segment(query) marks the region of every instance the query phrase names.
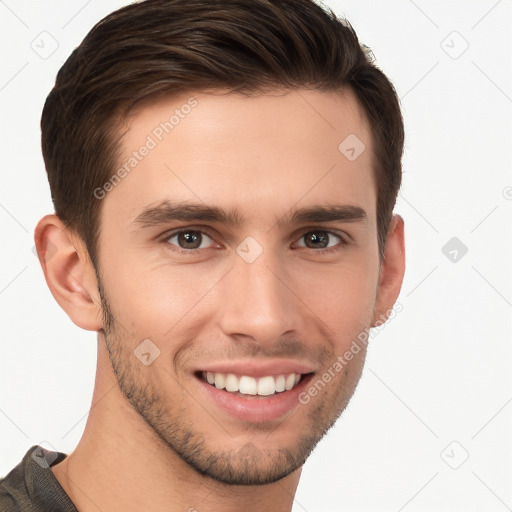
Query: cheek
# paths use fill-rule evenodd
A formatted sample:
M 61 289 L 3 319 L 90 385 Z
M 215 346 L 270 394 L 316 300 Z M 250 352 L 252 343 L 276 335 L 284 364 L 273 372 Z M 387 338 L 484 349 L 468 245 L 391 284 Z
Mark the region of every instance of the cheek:
M 168 261 L 157 250 L 149 257 L 146 251 L 115 251 L 113 242 L 106 251 L 104 277 L 106 292 L 115 318 L 137 338 L 152 338 L 161 340 L 170 336 L 177 341 L 180 335 L 202 327 L 224 307 L 215 288 L 224 289 L 232 278 L 226 274 L 232 265 L 212 261 L 195 264 L 178 264 Z M 321 331 L 323 323 L 329 328 L 324 334 L 327 338 L 335 340 L 337 352 L 371 322 L 375 300 L 378 272 L 378 264 L 364 251 L 358 250 L 347 254 L 344 262 L 337 265 L 297 261 L 286 264 L 279 271 L 299 300 L 297 305 L 311 320 L 310 326 L 316 325 Z
M 106 278 L 108 296 L 115 318 L 122 322 L 126 328 L 138 336 L 161 338 L 172 331 L 176 332 L 189 324 L 195 312 L 207 303 L 208 294 L 223 274 L 212 270 L 202 270 L 192 265 L 155 264 L 150 261 L 144 262 L 133 258 L 112 267 Z
M 365 265 L 360 262 L 351 262 L 344 265 L 326 270 L 325 268 L 311 269 L 307 272 L 302 273 L 301 277 L 297 279 L 297 293 L 317 316 L 330 328 L 331 334 L 337 340 L 344 340 L 348 337 L 355 336 L 371 323 L 376 297 L 376 292 L 378 280 L 378 269 L 376 265 Z

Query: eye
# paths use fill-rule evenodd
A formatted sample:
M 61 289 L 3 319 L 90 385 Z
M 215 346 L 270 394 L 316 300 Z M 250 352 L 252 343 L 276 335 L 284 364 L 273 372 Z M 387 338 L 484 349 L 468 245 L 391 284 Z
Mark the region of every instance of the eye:
M 320 230 L 316 230 L 305 233 L 299 240 L 296 246 L 306 247 L 313 250 L 334 248 L 340 245 L 345 245 L 346 243 L 342 236 L 330 231 Z
M 198 230 L 180 230 L 182 231 L 175 232 L 166 237 L 164 241 L 181 249 L 190 251 L 207 248 L 213 241 L 206 233 Z

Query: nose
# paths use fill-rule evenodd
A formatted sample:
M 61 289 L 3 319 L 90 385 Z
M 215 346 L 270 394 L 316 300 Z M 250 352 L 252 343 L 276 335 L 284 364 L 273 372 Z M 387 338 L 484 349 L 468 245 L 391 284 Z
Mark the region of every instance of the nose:
M 279 340 L 303 333 L 304 311 L 301 311 L 304 305 L 294 291 L 292 274 L 282 260 L 264 251 L 256 260 L 251 263 L 246 262 L 242 257 L 235 256 L 234 267 L 223 281 L 220 323 L 221 328 L 225 335 L 240 340 L 246 340 L 254 342 L 263 347 L 270 348 Z

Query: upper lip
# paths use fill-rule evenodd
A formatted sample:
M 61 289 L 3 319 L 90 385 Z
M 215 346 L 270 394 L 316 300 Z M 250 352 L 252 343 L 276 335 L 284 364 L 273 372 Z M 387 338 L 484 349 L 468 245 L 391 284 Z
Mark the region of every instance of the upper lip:
M 200 372 L 223 373 L 229 373 L 241 376 L 261 377 L 265 376 L 274 375 L 293 374 L 291 373 L 304 374 L 310 373 L 314 371 L 313 365 L 307 363 L 282 359 L 280 360 L 276 359 L 265 361 L 260 361 L 253 359 L 230 361 L 206 364 L 196 369 Z

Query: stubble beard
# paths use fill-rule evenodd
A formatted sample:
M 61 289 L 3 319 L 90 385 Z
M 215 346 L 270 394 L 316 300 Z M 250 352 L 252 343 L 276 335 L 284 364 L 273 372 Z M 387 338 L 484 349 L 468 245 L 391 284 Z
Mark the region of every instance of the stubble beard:
M 264 425 L 248 425 L 248 439 L 254 439 L 254 433 L 259 433 L 258 438 L 265 439 L 260 433 L 267 429 L 269 437 L 287 422 L 296 422 L 295 427 L 301 430 L 298 437 L 292 440 L 288 445 L 275 450 L 268 450 L 249 441 L 236 449 L 224 450 L 216 442 L 214 447 L 208 439 L 208 432 L 201 432 L 178 411 L 179 407 L 172 407 L 171 400 L 165 399 L 135 365 L 136 359 L 132 352 L 126 348 L 127 342 L 118 335 L 119 330 L 101 284 L 98 284 L 102 307 L 106 345 L 112 367 L 121 391 L 134 409 L 164 444 L 199 474 L 220 483 L 228 485 L 263 485 L 277 482 L 302 466 L 320 440 L 335 423 L 347 405 L 355 389 L 360 373 L 348 391 L 344 391 L 340 386 L 335 396 L 325 392 L 316 398 L 316 403 L 309 413 L 306 420 L 297 422 L 294 417 L 297 407 L 282 420 L 280 424 L 269 428 Z

